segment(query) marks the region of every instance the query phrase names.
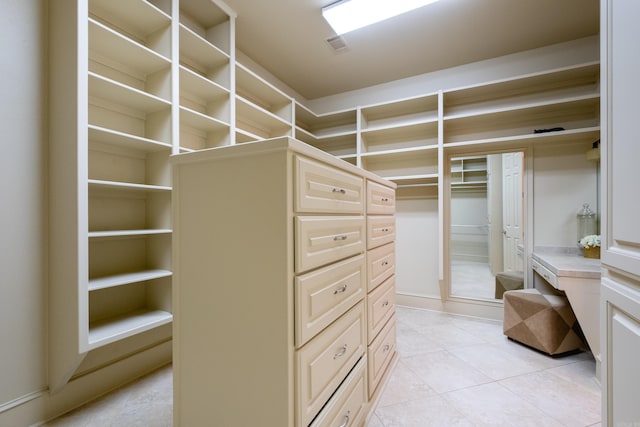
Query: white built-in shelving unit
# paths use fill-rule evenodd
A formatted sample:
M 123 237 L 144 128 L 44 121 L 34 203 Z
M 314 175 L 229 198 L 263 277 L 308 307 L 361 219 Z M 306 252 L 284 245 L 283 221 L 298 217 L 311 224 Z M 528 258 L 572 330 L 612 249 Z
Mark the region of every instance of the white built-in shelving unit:
M 352 110 L 317 115 L 296 102 L 296 122 L 295 137 L 301 140 L 398 183 L 397 197 L 438 196 L 443 190 L 437 188 L 442 176 L 445 156 L 486 151 L 525 148 L 532 145 L 594 142 L 599 138 L 599 62 L 592 62 L 469 86 L 450 89 L 369 105 L 357 106 Z M 479 181 L 486 181 L 486 171 L 467 171 L 465 179 L 470 180 L 472 175 L 485 174 Z M 536 130 L 558 129 L 564 130 L 537 133 Z
M 171 251 L 172 241 L 170 156 L 174 153 L 230 144 L 233 112 L 232 43 L 233 18 L 224 5 L 205 0 L 62 0 L 51 4 L 51 180 L 51 227 L 50 254 L 52 265 L 50 283 L 50 387 L 55 391 L 71 378 L 89 352 L 114 345 L 102 355 L 116 360 L 150 344 L 144 334 L 172 322 L 172 290 Z M 170 330 L 165 330 L 165 336 L 152 335 L 159 341 L 170 339 Z
M 484 148 L 499 148 L 505 145 L 519 145 L 594 140 L 599 139 L 599 62 L 580 65 L 478 85 L 444 91 L 443 132 L 445 149 L 457 150 L 480 144 Z M 534 130 L 565 128 L 557 132 L 534 133 Z
M 437 185 L 438 177 L 438 158 L 439 140 L 438 136 L 439 108 L 438 93 L 383 103 L 360 107 L 360 155 L 362 167 L 399 184 L 402 188 L 431 187 Z M 402 189 L 398 194 L 402 197 Z
M 168 159 L 171 152 L 172 61 L 171 48 L 171 10 L 150 2 L 134 1 L 131 8 L 124 8 L 124 3 L 104 0 L 90 0 L 88 4 L 88 15 L 79 17 L 79 22 L 88 26 L 87 100 L 88 118 L 87 124 L 78 119 L 78 125 L 86 127 L 88 135 L 86 144 L 88 165 L 86 179 L 87 201 L 81 200 L 81 208 L 87 210 L 88 268 L 87 281 L 82 280 L 82 291 L 88 293 L 87 306 L 88 323 L 78 326 L 88 329 L 86 339 L 80 343 L 80 351 L 95 349 L 171 321 L 170 221 L 171 187 Z
M 478 156 L 454 157 L 450 158 L 451 174 L 451 181 L 452 189 L 459 188 L 486 188 L 487 184 L 487 176 L 488 172 L 486 155 Z
M 190 151 L 232 144 L 231 139 L 233 116 L 232 94 L 233 90 L 233 24 L 227 11 L 208 0 L 181 0 L 176 2 L 179 8 L 177 24 L 178 32 L 179 82 L 177 86 L 179 95 L 179 151 Z

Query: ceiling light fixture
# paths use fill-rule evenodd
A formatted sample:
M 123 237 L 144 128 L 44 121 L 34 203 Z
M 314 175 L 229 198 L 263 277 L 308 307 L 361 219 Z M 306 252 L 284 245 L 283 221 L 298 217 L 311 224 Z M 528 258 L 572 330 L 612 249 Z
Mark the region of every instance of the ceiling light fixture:
M 322 15 L 327 21 L 338 35 L 346 33 L 390 18 L 418 8 L 439 0 L 342 0 L 331 4 L 322 8 Z

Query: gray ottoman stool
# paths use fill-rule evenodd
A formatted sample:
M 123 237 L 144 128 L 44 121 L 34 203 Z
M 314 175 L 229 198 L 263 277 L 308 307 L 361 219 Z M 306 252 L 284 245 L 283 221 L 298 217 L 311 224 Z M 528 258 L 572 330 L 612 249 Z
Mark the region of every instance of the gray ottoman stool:
M 504 314 L 503 329 L 505 336 L 550 355 L 556 355 L 584 348 L 584 344 L 581 338 L 579 325 L 566 297 L 561 295 L 545 295 L 534 289 L 508 291 L 504 293 Z

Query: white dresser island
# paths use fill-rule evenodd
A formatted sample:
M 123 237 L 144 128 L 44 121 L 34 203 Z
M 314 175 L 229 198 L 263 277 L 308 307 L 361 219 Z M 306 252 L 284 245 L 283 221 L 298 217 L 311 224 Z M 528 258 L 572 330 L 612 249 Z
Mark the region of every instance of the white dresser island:
M 283 138 L 230 146 L 173 156 L 174 270 L 174 426 L 214 425 L 219 427 L 260 426 L 288 427 L 327 426 L 361 427 L 365 423 L 396 356 L 395 325 L 395 184 L 291 138 Z

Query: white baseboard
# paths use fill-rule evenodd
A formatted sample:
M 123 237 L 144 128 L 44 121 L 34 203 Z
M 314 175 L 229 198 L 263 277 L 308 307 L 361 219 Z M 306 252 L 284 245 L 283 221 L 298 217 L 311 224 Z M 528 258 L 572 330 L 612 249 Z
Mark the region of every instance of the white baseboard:
M 444 302 L 438 297 L 419 295 L 404 293 L 396 293 L 396 303 L 399 305 L 461 315 L 494 320 L 503 320 L 503 304 L 496 302 L 466 299 L 452 299 Z

